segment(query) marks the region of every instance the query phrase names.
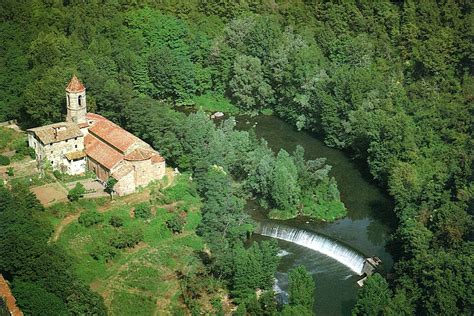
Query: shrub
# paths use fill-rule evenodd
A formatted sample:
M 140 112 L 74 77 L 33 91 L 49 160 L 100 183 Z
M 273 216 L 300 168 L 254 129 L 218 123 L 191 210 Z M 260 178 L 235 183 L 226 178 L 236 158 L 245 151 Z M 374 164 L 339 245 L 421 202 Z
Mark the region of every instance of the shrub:
M 58 170 L 54 170 L 53 173 L 54 177 L 59 180 L 62 180 L 63 176 L 63 174 Z
M 68 194 L 68 199 L 71 201 L 76 201 L 80 198 L 85 194 L 85 189 L 83 185 L 79 182 L 77 182 L 75 187 L 70 190 Z
M 109 245 L 102 243 L 98 243 L 100 244 L 95 245 L 94 249 L 90 252 L 91 257 L 96 260 L 108 262 L 114 258 L 117 254 L 117 249 Z
M 86 227 L 89 227 L 95 224 L 99 223 L 103 221 L 103 215 L 94 210 L 90 210 L 83 212 L 80 216 L 78 220 L 79 223 Z
M 105 188 L 105 192 L 109 193 L 110 195 L 114 191 L 114 187 L 115 185 L 118 181 L 114 178 L 111 177 L 107 180 Z
M 150 217 L 151 215 L 151 208 L 149 204 L 149 203 L 144 202 L 146 203 L 141 203 L 136 206 L 135 211 L 135 217 L 138 218 L 146 219 Z
M 109 240 L 109 245 L 113 247 L 118 249 L 129 248 L 133 247 L 137 244 L 144 239 L 143 231 L 139 229 L 124 229 Z
M 36 158 L 36 154 L 34 149 L 30 147 L 27 147 L 27 153 L 30 157 L 30 158 L 34 159 Z
M 112 216 L 109 221 L 109 224 L 114 227 L 118 228 L 123 226 L 123 219 L 120 217 L 116 216 Z
M 7 172 L 6 172 L 8 176 L 12 176 L 10 177 L 14 176 L 14 168 L 12 167 L 8 167 L 7 170 Z
M 5 166 L 10 164 L 10 158 L 6 156 L 0 155 L 0 165 Z
M 185 218 L 182 217 L 177 214 L 176 213 L 173 217 L 166 221 L 166 224 L 169 229 L 174 233 L 180 233 L 184 230 L 183 229 L 186 222 Z

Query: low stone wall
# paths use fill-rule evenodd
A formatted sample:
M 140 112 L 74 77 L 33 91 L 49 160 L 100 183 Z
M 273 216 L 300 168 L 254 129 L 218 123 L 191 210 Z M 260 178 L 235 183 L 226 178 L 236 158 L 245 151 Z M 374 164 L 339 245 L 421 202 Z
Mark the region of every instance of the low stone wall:
M 0 122 L 0 126 L 4 126 L 15 125 L 17 124 L 17 120 L 8 120 L 10 121 Z

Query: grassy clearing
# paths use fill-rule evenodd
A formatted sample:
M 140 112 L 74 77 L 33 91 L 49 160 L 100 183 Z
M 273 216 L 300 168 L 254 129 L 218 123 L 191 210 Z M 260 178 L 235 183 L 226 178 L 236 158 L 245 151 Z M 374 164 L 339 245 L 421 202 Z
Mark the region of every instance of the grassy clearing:
M 215 112 L 219 111 L 228 114 L 238 114 L 240 110 L 227 99 L 222 96 L 214 94 L 204 94 L 206 95 L 197 96 L 192 99 L 197 109 L 201 109 L 205 111 L 211 112 Z
M 75 220 L 64 229 L 56 243 L 74 257 L 75 270 L 79 278 L 90 284 L 92 288 L 103 296 L 110 313 L 114 315 L 152 315 L 173 314 L 186 309 L 180 299 L 180 288 L 177 277 L 176 271 L 202 268 L 202 264 L 196 257 L 195 252 L 204 249 L 203 241 L 194 232 L 201 219 L 199 199 L 188 176 L 184 174 L 176 178 L 175 185 L 162 190 L 151 188 L 150 198 L 153 214 L 148 220 L 130 217 L 130 210 L 138 204 L 127 205 L 120 198 L 113 202 L 106 199 L 92 200 L 83 200 L 73 203 L 58 204 L 48 209 L 43 215 L 54 224 L 58 224 L 61 219 L 84 210 L 100 210 L 103 217 L 103 222 L 86 228 Z M 121 229 L 137 229 L 143 231 L 143 241 L 133 248 L 119 250 L 113 260 L 96 260 L 90 254 L 99 243 L 106 243 Z M 166 225 L 166 221 L 178 213 L 186 215 L 186 224 L 181 234 L 173 234 Z M 108 223 L 112 216 L 119 217 L 123 220 L 123 226 L 117 229 Z M 163 183 L 157 183 L 156 187 L 163 187 Z M 207 302 L 202 304 L 210 306 Z

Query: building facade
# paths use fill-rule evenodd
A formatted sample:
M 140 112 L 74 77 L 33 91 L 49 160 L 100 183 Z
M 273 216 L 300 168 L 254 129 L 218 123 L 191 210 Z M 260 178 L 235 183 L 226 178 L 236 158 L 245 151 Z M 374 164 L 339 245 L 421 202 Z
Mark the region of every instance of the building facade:
M 165 174 L 165 159 L 149 145 L 140 139 L 104 117 L 93 113 L 87 113 L 85 88 L 75 75 L 66 88 L 67 117 L 66 122 L 56 123 L 27 130 L 29 146 L 35 149 L 37 159 L 40 166 L 49 163 L 56 170 L 73 175 L 83 173 L 88 169 L 95 173 L 98 180 L 105 184 L 111 177 L 117 180 L 114 190 L 119 196 L 135 192 L 138 187 L 145 186 L 151 181 L 161 179 Z

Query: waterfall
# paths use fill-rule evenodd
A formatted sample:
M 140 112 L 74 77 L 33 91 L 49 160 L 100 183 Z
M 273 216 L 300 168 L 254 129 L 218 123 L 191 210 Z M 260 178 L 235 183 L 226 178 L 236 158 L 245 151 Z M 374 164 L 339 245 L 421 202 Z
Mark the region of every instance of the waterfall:
M 256 233 L 261 235 L 283 240 L 314 250 L 334 259 L 352 270 L 359 275 L 362 274 L 365 258 L 355 251 L 337 242 L 319 234 L 291 227 L 283 226 L 278 224 L 268 223 L 260 223 L 260 224 Z

